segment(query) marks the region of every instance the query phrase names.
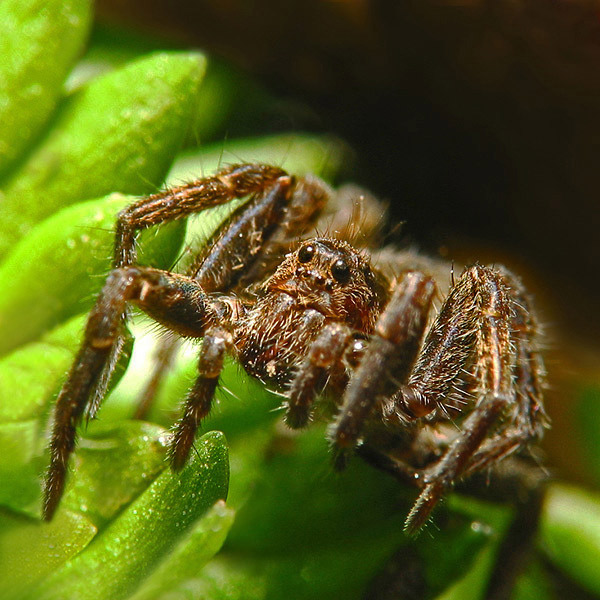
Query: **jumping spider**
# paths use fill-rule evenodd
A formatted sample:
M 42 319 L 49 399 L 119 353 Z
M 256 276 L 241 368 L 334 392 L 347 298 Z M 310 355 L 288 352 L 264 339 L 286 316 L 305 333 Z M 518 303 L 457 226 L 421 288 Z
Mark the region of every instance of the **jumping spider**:
M 314 402 L 325 390 L 336 408 L 329 434 L 336 466 L 341 468 L 352 449 L 373 464 L 418 487 L 420 494 L 406 521 L 407 531 L 418 531 L 442 496 L 460 479 L 487 468 L 539 437 L 546 423 L 542 402 L 543 365 L 537 347 L 537 328 L 530 302 L 519 280 L 503 267 L 469 266 L 451 286 L 437 314 L 432 316 L 432 303 L 439 292 L 433 277 L 439 265 L 409 252 L 383 252 L 377 256 L 378 269 L 367 249 L 358 250 L 341 237 L 336 221 L 347 213 L 347 204 L 315 177 L 295 178 L 275 166 L 242 163 L 221 170 L 218 174 L 139 200 L 118 214 L 114 266 L 88 318 L 83 343 L 57 401 L 50 451 L 51 460 L 45 483 L 44 519 L 51 519 L 62 496 L 69 458 L 75 447 L 76 427 L 84 414 L 91 418 L 98 410 L 122 346 L 128 303 L 135 304 L 162 325 L 186 338 L 202 338 L 197 379 L 186 399 L 170 443 L 170 465 L 176 470 L 183 468 L 202 420 L 209 413 L 226 353 L 232 354 L 247 372 L 285 394 L 285 419 L 290 428 L 303 428 L 311 420 Z M 250 196 L 216 232 L 185 275 L 136 265 L 136 235 L 143 229 L 185 217 L 244 196 Z M 328 226 L 333 235 L 307 237 L 307 232 L 322 219 L 329 201 L 339 205 Z M 366 241 L 376 228 L 366 217 L 363 224 Z

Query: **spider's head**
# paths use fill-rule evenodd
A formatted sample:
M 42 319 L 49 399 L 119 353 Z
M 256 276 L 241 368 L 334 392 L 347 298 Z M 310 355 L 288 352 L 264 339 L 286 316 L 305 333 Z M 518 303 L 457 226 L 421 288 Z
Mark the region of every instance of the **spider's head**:
M 315 238 L 304 242 L 293 252 L 288 254 L 275 273 L 266 283 L 266 291 L 280 291 L 294 296 L 300 305 L 316 309 L 327 317 L 342 321 L 354 328 L 369 333 L 385 300 L 385 283 L 382 276 L 373 271 L 367 258 L 345 242 L 329 238 Z

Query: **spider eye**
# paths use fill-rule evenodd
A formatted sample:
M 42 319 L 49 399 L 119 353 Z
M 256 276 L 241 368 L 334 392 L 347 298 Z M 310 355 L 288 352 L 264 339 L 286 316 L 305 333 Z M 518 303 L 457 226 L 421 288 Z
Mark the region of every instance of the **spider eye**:
M 344 260 L 340 258 L 334 262 L 331 268 L 331 273 L 335 280 L 340 283 L 346 283 L 349 281 L 351 272 L 348 263 Z
M 316 251 L 314 246 L 311 244 L 307 244 L 300 249 L 298 253 L 298 260 L 302 263 L 306 263 L 310 261 L 313 257 Z

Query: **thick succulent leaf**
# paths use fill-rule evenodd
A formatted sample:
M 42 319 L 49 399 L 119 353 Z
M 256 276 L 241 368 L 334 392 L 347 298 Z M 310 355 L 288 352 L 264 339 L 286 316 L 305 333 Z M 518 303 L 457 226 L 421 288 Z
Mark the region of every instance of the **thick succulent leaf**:
M 229 473 L 226 443 L 221 433 L 213 432 L 202 437 L 196 444 L 197 451 L 180 474 L 167 469 L 132 503 L 98 535 L 86 550 L 59 568 L 35 590 L 31 597 L 39 599 L 61 598 L 119 599 L 128 597 L 168 556 L 171 551 L 194 526 L 198 519 L 218 500 L 226 497 Z M 223 536 L 219 526 L 214 535 Z
M 197 521 L 144 582 L 141 587 L 132 595 L 130 600 L 152 600 L 158 598 L 165 600 L 190 596 L 203 567 L 220 549 L 233 522 L 234 516 L 234 511 L 226 506 L 224 500 L 219 500 L 206 514 Z
M 99 529 L 104 528 L 120 511 L 145 490 L 158 474 L 165 468 L 166 440 L 164 428 L 140 421 L 122 421 L 118 423 L 106 423 L 95 421 L 82 431 L 73 464 L 74 474 L 68 480 L 64 496 L 59 509 L 83 514 Z
M 0 39 L 0 138 L 0 173 L 4 173 L 7 169 L 24 151 L 50 117 L 62 93 L 64 79 L 78 55 L 82 53 L 91 20 L 91 0 L 3 0 L 0 4 L 0 21 L 2 28 Z
M 42 523 L 38 520 L 1 510 L 0 515 L 0 577 L 3 600 L 22 600 L 28 592 L 41 580 L 50 575 L 68 560 L 84 549 L 96 534 L 97 530 L 84 516 L 64 511 L 50 523 Z
M 316 174 L 329 181 L 343 169 L 344 163 L 349 157 L 349 148 L 338 139 L 332 137 L 308 135 L 296 132 L 265 137 L 229 140 L 211 145 L 199 150 L 186 151 L 175 162 L 167 178 L 167 182 L 175 185 L 185 181 L 193 180 L 217 170 L 221 166 L 243 162 L 261 162 L 280 166 L 295 175 Z
M 113 228 L 117 213 L 134 199 L 117 193 L 107 197 L 77 204 L 60 211 L 34 228 L 13 250 L 0 267 L 0 285 L 5 291 L 0 298 L 0 329 L 4 332 L 0 342 L 0 354 L 36 338 L 49 329 L 76 314 L 89 310 L 111 264 L 114 241 Z M 176 223 L 160 229 L 160 236 L 154 231 L 146 232 L 147 247 L 141 253 L 141 262 L 148 261 L 153 265 L 167 267 L 174 260 L 182 241 L 184 224 Z
M 58 391 L 64 377 L 73 359 L 75 350 L 79 344 L 86 316 L 80 314 L 44 336 L 39 340 L 16 350 L 0 359 L 0 423 L 33 419 L 43 414 L 52 399 Z M 14 390 L 20 390 L 17 395 Z
M 38 508 L 39 488 L 39 474 L 44 466 L 41 460 L 40 441 L 42 428 L 38 419 L 25 421 L 0 424 L 0 454 L 2 458 L 0 465 L 0 504 L 35 515 Z
M 0 209 L 0 216 L 4 224 L 0 238 L 0 255 L 5 255 L 14 242 L 30 231 L 35 224 L 65 205 L 117 191 L 132 194 L 153 192 L 161 182 L 188 128 L 205 66 L 204 56 L 194 53 L 159 53 L 142 59 L 92 81 L 69 97 L 62 107 L 45 139 L 31 154 L 28 160 L 6 185 Z
M 45 464 L 44 451 L 47 443 L 46 434 L 49 410 L 58 394 L 66 373 L 72 362 L 80 341 L 85 315 L 80 315 L 45 335 L 38 341 L 24 346 L 0 359 L 0 457 L 0 504 L 33 516 L 40 516 L 40 476 Z M 128 336 L 124 351 L 117 363 L 110 388 L 117 383 L 126 369 L 131 350 L 131 340 Z
M 600 496 L 571 486 L 555 484 L 548 489 L 541 525 L 541 536 L 544 549 L 553 562 L 577 582 L 595 594 L 600 594 Z

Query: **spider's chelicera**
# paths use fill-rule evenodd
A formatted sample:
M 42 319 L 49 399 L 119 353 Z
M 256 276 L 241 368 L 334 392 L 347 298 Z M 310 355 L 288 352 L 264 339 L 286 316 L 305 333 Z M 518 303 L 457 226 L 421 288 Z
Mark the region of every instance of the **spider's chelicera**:
M 373 464 L 420 488 L 420 494 L 406 521 L 407 530 L 418 531 L 438 501 L 457 480 L 489 467 L 540 436 L 546 423 L 542 402 L 543 365 L 537 347 L 537 329 L 530 301 L 519 280 L 505 269 L 475 265 L 467 268 L 451 286 L 435 316 L 431 305 L 440 292 L 433 277 L 439 265 L 408 252 L 380 251 L 376 262 L 366 248 L 357 249 L 347 241 L 351 228 L 338 224 L 350 214 L 348 194 L 332 192 L 316 177 L 295 178 L 275 167 L 257 163 L 230 166 L 217 174 L 140 200 L 121 212 L 117 221 L 114 266 L 88 319 L 83 343 L 57 401 L 51 444 L 51 460 L 45 484 L 44 518 L 51 519 L 63 491 L 69 458 L 75 447 L 76 427 L 84 414 L 92 418 L 100 405 L 122 346 L 128 302 L 136 305 L 165 327 L 187 338 L 201 338 L 197 380 L 185 400 L 182 417 L 175 426 L 170 445 L 170 461 L 174 470 L 184 467 L 201 421 L 209 413 L 226 354 L 232 354 L 246 371 L 285 394 L 285 420 L 292 429 L 309 424 L 316 399 L 326 393 L 334 413 L 329 432 L 336 466 L 341 468 L 352 449 Z M 185 275 L 136 265 L 135 237 L 140 230 L 193 214 L 244 196 L 250 196 L 217 231 Z M 359 240 L 369 241 L 381 216 L 381 206 L 371 199 L 373 219 L 363 216 Z M 331 235 L 317 236 L 309 233 L 326 217 Z

